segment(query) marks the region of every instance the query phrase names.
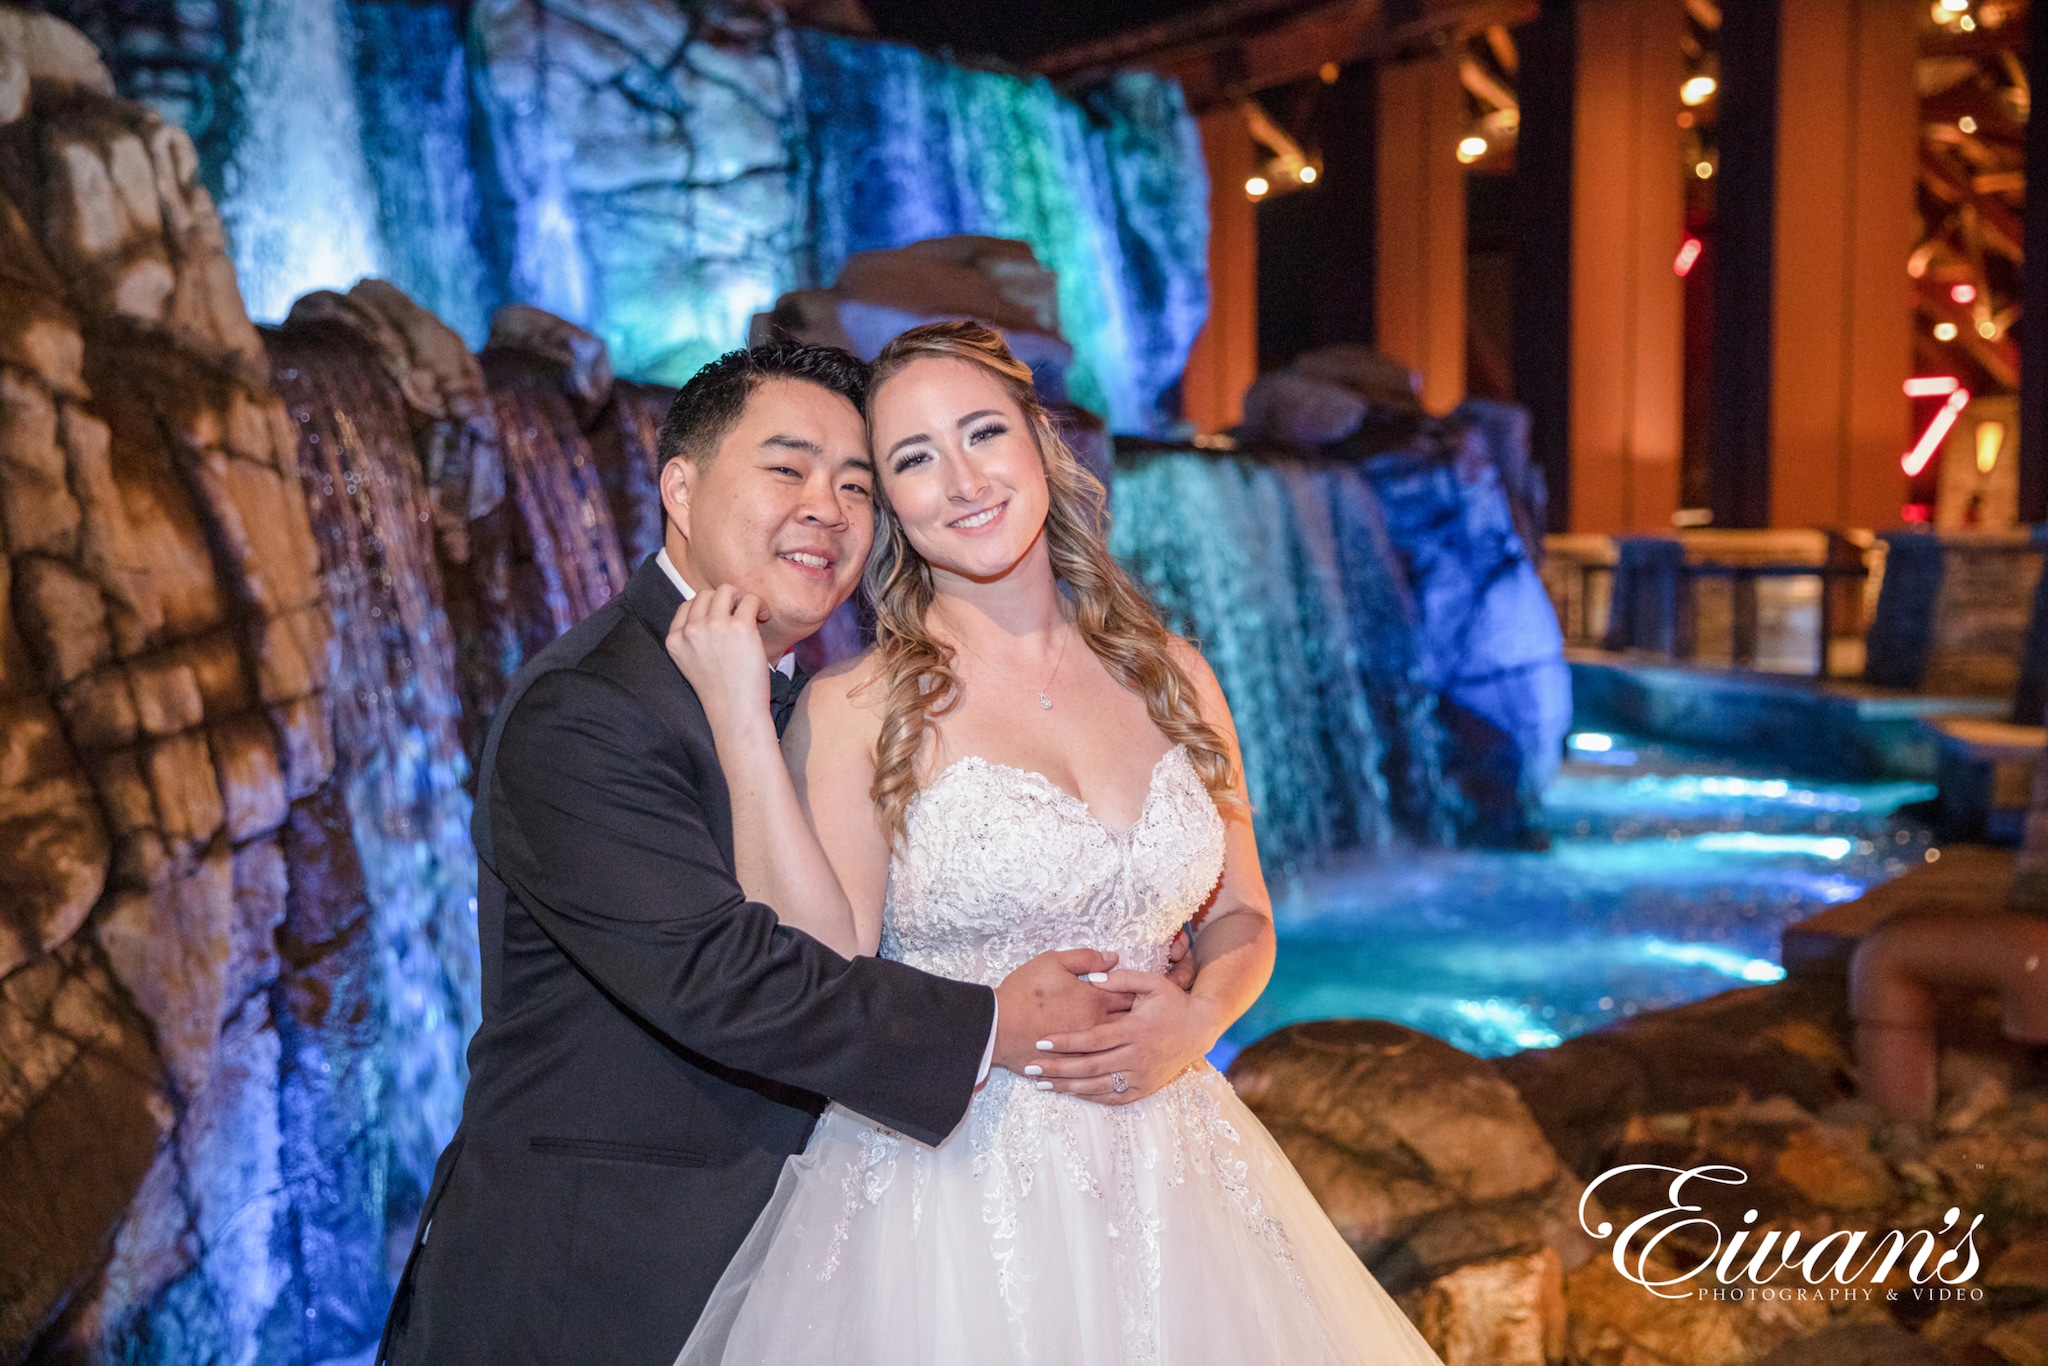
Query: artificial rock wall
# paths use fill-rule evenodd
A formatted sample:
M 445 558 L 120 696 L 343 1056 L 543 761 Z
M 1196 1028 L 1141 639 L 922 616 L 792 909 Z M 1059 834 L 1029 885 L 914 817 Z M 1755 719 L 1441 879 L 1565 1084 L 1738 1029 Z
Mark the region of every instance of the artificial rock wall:
M 117 99 L 90 46 L 53 20 L 0 9 L 0 861 L 0 1359 L 316 1362 L 354 1357 L 372 1343 L 433 1162 L 460 1114 L 464 1044 L 477 1019 L 473 856 L 467 839 L 469 761 L 506 679 L 528 653 L 610 596 L 659 534 L 650 451 L 667 390 L 615 381 L 597 338 L 533 310 L 506 310 L 480 358 L 447 326 L 380 281 L 301 299 L 278 329 L 251 326 L 190 139 L 143 106 Z

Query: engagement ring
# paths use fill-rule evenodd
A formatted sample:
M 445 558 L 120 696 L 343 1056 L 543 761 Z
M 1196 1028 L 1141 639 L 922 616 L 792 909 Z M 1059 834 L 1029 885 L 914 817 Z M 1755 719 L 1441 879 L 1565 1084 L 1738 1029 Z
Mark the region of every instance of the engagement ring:
M 1128 1083 L 1122 1072 L 1111 1072 L 1110 1077 L 1113 1091 L 1119 1095 L 1128 1090 Z

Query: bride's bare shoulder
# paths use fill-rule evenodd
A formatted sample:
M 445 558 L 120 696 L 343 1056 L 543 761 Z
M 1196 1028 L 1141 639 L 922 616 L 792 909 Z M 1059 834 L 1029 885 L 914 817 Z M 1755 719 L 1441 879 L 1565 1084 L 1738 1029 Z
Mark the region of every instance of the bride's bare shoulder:
M 820 736 L 870 746 L 880 730 L 882 714 L 882 689 L 876 683 L 878 672 L 872 651 L 835 663 L 813 677 L 801 694 L 799 710 L 809 729 Z
M 1221 688 L 1212 668 L 1202 653 L 1198 643 L 1177 635 L 1169 637 L 1168 655 L 1185 675 L 1196 691 L 1199 705 L 1205 716 L 1210 714 L 1212 707 L 1221 705 L 1226 716 L 1229 712 Z

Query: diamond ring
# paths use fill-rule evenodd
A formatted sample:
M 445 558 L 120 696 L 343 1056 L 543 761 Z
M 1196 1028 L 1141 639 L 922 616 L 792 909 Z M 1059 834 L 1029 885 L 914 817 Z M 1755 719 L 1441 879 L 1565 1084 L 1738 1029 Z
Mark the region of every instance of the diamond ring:
M 1127 1080 L 1121 1072 L 1112 1072 L 1110 1076 L 1113 1092 L 1120 1094 L 1124 1093 L 1128 1088 Z

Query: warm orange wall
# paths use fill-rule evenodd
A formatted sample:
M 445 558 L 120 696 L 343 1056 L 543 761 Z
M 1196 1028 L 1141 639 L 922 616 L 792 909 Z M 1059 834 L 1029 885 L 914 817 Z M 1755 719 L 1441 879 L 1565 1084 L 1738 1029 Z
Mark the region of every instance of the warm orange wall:
M 1683 299 L 1673 260 L 1683 237 L 1683 189 L 1677 124 L 1684 11 L 1678 0 L 1581 0 L 1579 7 L 1572 206 L 1570 454 L 1571 527 L 1575 532 L 1668 532 L 1678 503 L 1682 423 Z
M 1420 374 L 1423 404 L 1432 412 L 1444 412 L 1465 397 L 1466 269 L 1465 175 L 1455 151 L 1466 130 L 1464 97 L 1454 65 L 1433 59 L 1382 66 L 1379 75 L 1375 328 L 1378 350 Z
M 1913 242 L 1919 104 L 1914 84 L 1919 6 L 1912 0 L 1798 0 L 1781 6 L 1772 403 L 1772 525 L 1896 526 L 1905 489 L 1899 458 L 1911 441 L 1909 406 L 1902 389 L 1912 358 L 1912 298 L 1904 264 Z
M 1254 148 L 1241 114 L 1229 107 L 1202 116 L 1199 121 L 1211 184 L 1209 264 L 1211 299 L 1209 317 L 1190 352 L 1183 385 L 1183 413 L 1204 433 L 1216 433 L 1241 420 L 1243 394 L 1257 374 L 1257 273 L 1254 207 L 1243 189 L 1254 168 Z

